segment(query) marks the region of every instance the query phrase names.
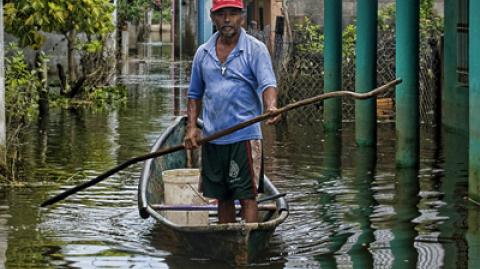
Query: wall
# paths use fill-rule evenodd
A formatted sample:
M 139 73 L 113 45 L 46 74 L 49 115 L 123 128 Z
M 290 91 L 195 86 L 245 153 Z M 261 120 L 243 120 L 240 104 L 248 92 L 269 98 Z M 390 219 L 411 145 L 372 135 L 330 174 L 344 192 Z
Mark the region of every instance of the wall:
M 65 70 L 67 69 L 67 43 L 63 35 L 48 33 L 41 33 L 46 37 L 42 49 L 48 56 L 49 59 L 48 64 L 49 72 L 54 74 L 57 70 L 56 65 L 58 63 L 62 64 Z M 35 56 L 35 51 L 27 47 L 24 51 L 26 60 L 31 64 L 35 63 L 34 62 Z M 13 43 L 17 43 L 17 39 L 13 36 L 5 32 L 5 44 Z
M 275 31 L 276 20 L 276 16 L 282 16 L 282 11 L 281 11 L 283 4 L 281 1 L 276 0 L 272 0 L 271 5 L 271 18 L 270 23 L 272 32 Z
M 185 24 L 184 39 L 183 46 L 184 44 L 183 52 L 188 55 L 193 56 L 198 45 L 198 41 L 197 37 L 198 31 L 198 10 L 197 1 L 182 1 L 185 3 L 184 7 L 184 20 Z

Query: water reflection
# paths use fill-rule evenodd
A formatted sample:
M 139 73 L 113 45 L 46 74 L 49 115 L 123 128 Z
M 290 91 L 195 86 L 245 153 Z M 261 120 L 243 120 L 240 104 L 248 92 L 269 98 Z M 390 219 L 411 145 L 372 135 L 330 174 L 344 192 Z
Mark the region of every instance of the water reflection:
M 38 226 L 42 219 L 36 207 L 32 206 L 26 206 L 21 202 L 12 202 L 15 201 L 23 201 L 33 196 L 38 198 L 35 189 L 23 189 L 12 192 L 7 192 L 6 197 L 8 204 L 8 209 L 9 215 L 6 220 L 6 224 L 9 228 L 7 234 L 6 255 L 5 263 L 5 268 L 25 268 L 41 266 L 45 266 L 46 262 L 42 256 L 43 250 L 43 246 L 52 242 L 48 237 L 44 237 L 39 231 Z
M 223 269 L 246 268 L 244 267 L 239 267 L 231 265 L 223 261 L 210 260 L 200 256 L 191 250 L 187 250 L 182 247 L 182 242 L 178 242 L 174 241 L 170 234 L 162 230 L 160 226 L 155 225 L 151 230 L 149 237 L 151 241 L 151 245 L 157 249 L 170 253 L 170 255 L 165 256 L 165 262 L 170 269 L 182 269 L 186 268 L 205 269 Z M 272 254 L 268 255 L 262 255 L 256 259 L 257 260 L 248 267 L 256 268 L 277 269 L 284 268 L 284 261 L 280 260 L 272 260 Z
M 466 236 L 469 248 L 468 253 L 468 268 L 480 268 L 480 213 L 477 205 L 471 205 L 468 212 L 468 231 Z
M 9 217 L 10 217 L 8 213 L 9 212 L 8 201 L 5 196 L 5 193 L 0 191 L 0 269 L 1 269 L 5 268 L 4 264 L 6 260 L 6 252 L 8 248 L 8 235 L 9 229 L 7 224 L 8 222 Z
M 187 111 L 186 110 L 186 104 L 185 100 L 187 99 L 188 88 L 186 84 L 187 83 L 183 84 L 175 84 L 173 87 L 173 93 L 174 115 L 177 116 L 186 115 Z M 187 75 L 185 71 L 181 66 L 176 68 L 174 64 L 171 69 L 171 77 L 173 78 L 177 78 L 181 81 L 188 81 Z
M 324 132 L 324 158 L 322 164 L 322 168 L 323 175 L 326 179 L 330 178 L 331 179 L 336 179 L 341 177 L 341 160 L 342 140 L 341 133 L 333 132 Z
M 443 159 L 438 160 L 443 169 L 439 169 L 439 175 L 437 181 L 439 185 L 439 192 L 443 195 L 441 203 L 437 202 L 440 216 L 443 217 L 443 221 L 438 224 L 438 229 L 440 233 L 438 240 L 443 246 L 445 253 L 449 253 L 448 258 L 444 259 L 444 268 L 469 268 L 467 264 L 468 250 L 468 245 L 464 235 L 468 227 L 466 222 L 467 210 L 464 197 L 467 192 L 468 186 L 468 135 L 460 132 L 454 132 L 446 129 L 442 131 L 443 151 Z M 436 199 L 432 199 L 433 204 Z
M 357 190 L 354 200 L 359 207 L 353 210 L 351 218 L 358 222 L 358 231 L 356 235 L 356 242 L 354 242 L 348 254 L 351 256 L 353 268 L 373 268 L 373 257 L 369 250 L 369 246 L 375 239 L 370 217 L 373 212 L 373 208 L 375 205 L 375 201 L 373 198 L 373 192 L 371 189 L 374 178 L 376 165 L 376 148 L 372 147 L 358 147 L 355 152 L 355 171 L 353 183 L 353 189 Z
M 251 267 L 263 268 L 479 268 L 479 210 L 464 199 L 467 191 L 468 138 L 464 135 L 443 130 L 441 137 L 422 128 L 421 166 L 419 170 L 396 170 L 394 166 L 395 146 L 395 127 L 389 124 L 379 124 L 378 148 L 356 148 L 353 129 L 346 125 L 341 134 L 324 132 L 321 126 L 300 126 L 291 118 L 288 125 L 265 128 L 265 157 L 266 172 L 281 192 L 286 192 L 291 209 L 290 217 L 277 230 L 268 249 Z M 185 114 L 185 97 L 188 84 L 189 62 L 170 60 L 171 48 L 152 39 L 138 46 L 139 55 L 131 55 L 119 78 L 129 89 L 127 105 L 111 111 L 71 110 L 53 110 L 27 133 L 22 155 L 26 161 L 23 180 L 33 182 L 54 182 L 49 186 L 34 188 L 0 189 L 0 269 L 6 259 L 7 268 L 192 268 L 228 268 L 226 264 L 197 258 L 194 254 L 187 254 L 161 234 L 153 220 L 140 220 L 136 207 L 136 185 L 142 165 L 135 165 L 99 184 L 77 194 L 49 209 L 38 209 L 38 205 L 47 198 L 89 179 L 127 159 L 146 153 L 157 137 L 170 123 L 173 116 Z
M 329 235 L 330 241 L 327 247 L 327 253 L 322 255 L 318 256 L 318 260 L 322 268 L 336 268 L 337 264 L 337 258 L 343 255 L 331 255 L 335 253 L 337 254 L 342 252 L 341 248 L 342 248 L 349 237 L 349 233 L 337 228 L 337 219 L 342 217 L 342 211 L 345 208 L 341 201 L 335 200 L 338 198 L 339 190 L 341 191 L 343 181 L 341 177 L 341 153 L 342 143 L 341 134 L 336 132 L 330 132 L 326 131 L 324 134 L 324 139 L 323 143 L 324 149 L 324 156 L 321 164 L 322 170 L 322 175 L 321 179 L 322 183 L 329 187 L 323 188 L 327 195 L 321 195 L 322 199 L 319 201 L 321 205 L 324 205 L 320 211 L 322 220 L 323 218 L 332 228 Z
M 415 169 L 399 169 L 396 172 L 395 195 L 392 206 L 395 215 L 390 227 L 389 230 L 392 236 L 390 244 L 394 261 L 392 268 L 412 268 L 416 267 L 419 253 L 415 247 L 415 240 L 417 233 L 413 220 L 419 216 L 417 205 L 419 201 L 419 190 L 418 171 Z

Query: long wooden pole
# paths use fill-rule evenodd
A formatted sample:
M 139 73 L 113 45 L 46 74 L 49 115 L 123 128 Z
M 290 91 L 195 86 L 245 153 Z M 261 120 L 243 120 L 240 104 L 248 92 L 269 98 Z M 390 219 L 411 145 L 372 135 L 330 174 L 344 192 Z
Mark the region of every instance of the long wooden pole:
M 299 101 L 285 106 L 275 111 L 271 111 L 224 130 L 203 138 L 198 141 L 199 145 L 203 144 L 229 134 L 258 122 L 263 121 L 267 119 L 300 107 L 316 103 L 326 99 L 338 97 L 351 97 L 357 99 L 365 99 L 373 97 L 388 90 L 401 83 L 401 79 L 396 79 L 369 92 L 363 93 L 358 93 L 350 91 L 338 91 L 321 94 L 317 96 Z M 170 153 L 185 149 L 184 144 L 174 146 L 158 150 L 160 151 L 153 152 L 140 156 L 132 158 L 89 181 L 77 186 L 57 195 L 42 203 L 41 207 L 49 206 L 81 190 L 85 189 L 102 181 L 115 173 L 120 171 L 133 164 L 149 159 L 158 157 Z

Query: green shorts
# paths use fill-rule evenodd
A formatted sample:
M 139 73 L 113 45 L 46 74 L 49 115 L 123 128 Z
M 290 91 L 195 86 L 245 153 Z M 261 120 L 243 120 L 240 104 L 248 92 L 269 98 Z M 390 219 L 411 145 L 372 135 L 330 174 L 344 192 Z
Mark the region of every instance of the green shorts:
M 263 162 L 262 145 L 261 140 L 248 140 L 231 144 L 223 145 L 219 145 L 207 143 L 202 146 L 202 158 L 201 181 L 200 189 L 205 197 L 223 200 L 233 200 L 254 199 L 259 192 L 263 192 Z

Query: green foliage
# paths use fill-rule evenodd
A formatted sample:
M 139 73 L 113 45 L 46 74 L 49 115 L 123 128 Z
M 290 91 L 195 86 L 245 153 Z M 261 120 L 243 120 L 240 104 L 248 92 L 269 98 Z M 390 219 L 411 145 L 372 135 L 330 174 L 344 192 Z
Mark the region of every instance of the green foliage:
M 429 35 L 436 35 L 440 34 L 443 30 L 443 20 L 436 12 L 434 8 L 434 0 L 420 0 L 420 16 L 419 20 L 420 22 L 420 34 L 422 39 L 427 37 Z M 382 8 L 379 12 L 379 24 L 380 30 L 387 31 L 385 30 L 394 31 L 396 10 L 396 4 L 389 4 Z
M 117 3 L 117 8 L 118 20 L 120 25 L 124 25 L 128 22 L 135 24 L 139 24 L 144 18 L 145 12 L 147 9 L 151 9 L 157 11 L 160 9 L 156 5 L 156 0 L 120 0 Z M 161 16 L 159 12 L 155 12 L 154 13 L 154 18 L 152 19 L 158 20 L 161 18 L 165 22 L 171 22 L 171 1 L 167 0 L 163 0 L 161 3 Z
M 294 25 L 295 31 L 298 35 L 299 43 L 294 47 L 301 53 L 306 53 L 306 52 L 314 54 L 319 53 L 323 53 L 324 45 L 324 36 L 321 32 L 320 26 L 312 22 L 308 17 L 304 17 L 304 22 Z
M 50 105 L 53 107 L 69 108 L 74 107 L 83 107 L 85 106 L 92 107 L 97 110 L 102 110 L 121 105 L 125 104 L 127 100 L 127 87 L 121 84 L 119 85 L 108 86 L 102 87 L 91 87 L 87 89 L 79 99 L 75 99 L 67 98 L 57 94 L 51 94 L 51 98 Z
M 298 41 L 295 48 L 299 53 L 322 54 L 324 47 L 324 36 L 321 31 L 320 26 L 312 22 L 309 18 L 305 17 L 303 23 L 294 25 L 295 31 L 298 35 Z M 423 39 L 430 35 L 439 35 L 443 30 L 443 19 L 435 13 L 434 4 L 434 0 L 421 0 L 420 5 L 420 30 L 421 38 Z M 378 23 L 380 31 L 395 31 L 395 19 L 396 9 L 395 4 L 389 4 L 380 9 L 378 15 Z M 352 24 L 346 26 L 342 34 L 343 40 L 343 57 L 350 58 L 355 57 L 356 26 Z
M 41 82 L 38 78 L 37 74 L 41 73 L 41 68 L 33 69 L 26 63 L 23 51 L 13 44 L 11 44 L 6 48 L 5 67 L 5 109 L 7 133 L 7 164 L 5 170 L 1 173 L 5 175 L 8 181 L 13 181 L 16 179 L 17 161 L 20 158 L 18 154 L 18 147 L 20 143 L 20 135 L 27 127 L 30 120 L 37 116 L 38 112 L 39 89 L 41 89 Z M 40 55 L 41 59 L 46 56 Z M 44 58 L 43 61 L 47 60 Z
M 6 115 L 8 116 L 7 123 L 10 124 L 14 122 L 23 122 L 37 115 L 38 109 L 38 100 L 39 96 L 38 91 L 41 86 L 41 81 L 38 80 L 37 74 L 40 70 L 30 68 L 26 62 L 23 51 L 11 43 L 6 50 L 5 67 L 5 85 L 6 89 L 5 94 L 5 101 Z
M 382 31 L 392 30 L 393 31 L 396 29 L 394 28 L 395 22 L 395 17 L 396 11 L 395 4 L 389 4 L 380 9 L 378 13 L 378 20 L 379 30 Z
M 99 88 L 93 88 L 86 92 L 86 96 L 85 99 L 90 101 L 94 103 L 98 107 L 103 108 L 108 107 L 115 106 L 126 103 L 127 97 L 127 86 L 121 85 L 107 86 Z
M 125 24 L 129 22 L 136 24 L 143 19 L 145 9 L 150 1 L 146 0 L 135 0 L 131 1 L 125 0 L 119 0 L 117 3 L 117 17 L 120 24 Z
M 324 46 L 324 36 L 321 32 L 320 26 L 312 22 L 309 18 L 305 17 L 303 23 L 295 25 L 295 29 L 297 34 L 299 34 L 299 42 L 295 47 L 298 52 L 304 54 L 304 53 L 311 54 L 323 54 Z M 343 42 L 343 56 L 347 58 L 352 58 L 355 54 L 356 30 L 356 26 L 352 24 L 346 26 L 342 34 Z
M 83 50 L 87 52 L 88 53 L 93 53 L 100 52 L 103 48 L 103 42 L 100 40 L 93 40 L 89 42 L 84 44 L 81 44 L 80 46 L 80 50 Z
M 342 34 L 343 42 L 342 47 L 343 57 L 346 59 L 353 59 L 355 56 L 356 33 L 356 26 L 352 24 L 348 24 L 345 28 Z
M 420 19 L 420 33 L 422 38 L 426 38 L 429 35 L 440 35 L 443 31 L 443 20 L 436 12 L 434 8 L 434 0 L 421 0 Z
M 5 67 L 5 83 L 6 89 L 5 96 L 6 114 L 8 117 L 7 121 L 9 124 L 16 123 L 23 123 L 27 122 L 38 115 L 38 109 L 39 91 L 43 82 L 37 75 L 41 72 L 40 68 L 32 68 L 26 63 L 23 51 L 13 44 L 11 44 L 6 48 Z M 61 96 L 50 91 L 50 106 L 66 108 L 78 106 L 93 106 L 97 109 L 105 109 L 123 104 L 127 101 L 127 88 L 123 85 L 113 85 L 115 86 L 97 87 L 89 87 L 83 93 L 80 99 L 72 99 Z M 43 53 L 40 57 L 46 57 Z
M 153 15 L 152 20 L 155 22 L 159 23 L 161 18 L 163 23 L 170 23 L 172 19 L 171 9 L 170 4 L 171 3 L 167 1 L 168 5 L 163 5 L 161 10 L 158 11 L 160 12 L 154 12 Z
M 35 49 L 39 49 L 44 41 L 44 37 L 40 32 L 55 32 L 60 33 L 68 37 L 70 33 L 84 33 L 90 36 L 103 36 L 113 31 L 114 27 L 112 20 L 112 13 L 114 8 L 109 0 L 51 0 L 47 1 L 43 0 L 5 0 L 4 8 L 5 26 L 5 30 L 19 38 L 19 42 L 21 47 L 30 46 Z
M 115 29 L 112 19 L 114 7 L 110 0 L 6 0 L 4 8 L 5 10 L 5 30 L 10 33 L 18 37 L 20 46 L 24 47 L 29 46 L 36 50 L 40 49 L 43 43 L 45 38 L 42 33 L 47 32 L 63 34 L 67 42 L 68 84 L 69 89 L 76 83 L 76 61 L 74 55 L 77 50 L 82 52 L 80 54 L 83 59 L 91 54 L 104 53 L 104 46 L 107 35 Z M 100 66 L 95 66 L 95 69 L 104 69 Z M 84 74 L 85 77 L 91 74 Z

